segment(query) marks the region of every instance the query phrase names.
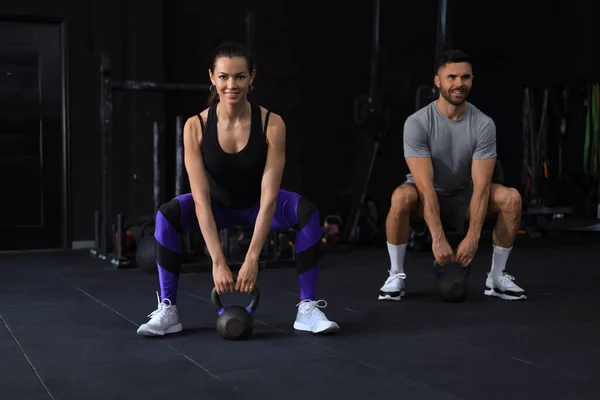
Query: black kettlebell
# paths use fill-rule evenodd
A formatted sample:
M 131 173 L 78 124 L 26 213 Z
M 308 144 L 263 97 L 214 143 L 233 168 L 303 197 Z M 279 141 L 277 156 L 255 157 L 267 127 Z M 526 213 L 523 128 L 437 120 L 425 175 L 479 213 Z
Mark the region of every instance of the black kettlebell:
M 252 298 L 251 303 L 246 307 L 235 305 L 225 307 L 223 306 L 216 288 L 213 289 L 211 296 L 212 302 L 217 311 L 216 329 L 220 336 L 228 340 L 244 340 L 249 338 L 252 334 L 254 326 L 254 320 L 252 315 L 258 306 L 260 295 L 259 289 L 256 285 L 252 293 Z
M 468 292 L 467 277 L 470 271 L 470 267 L 463 267 L 459 264 L 454 262 L 443 265 L 440 265 L 434 260 L 434 269 L 438 282 L 438 287 L 440 296 L 443 301 L 452 302 L 461 302 L 466 301 Z

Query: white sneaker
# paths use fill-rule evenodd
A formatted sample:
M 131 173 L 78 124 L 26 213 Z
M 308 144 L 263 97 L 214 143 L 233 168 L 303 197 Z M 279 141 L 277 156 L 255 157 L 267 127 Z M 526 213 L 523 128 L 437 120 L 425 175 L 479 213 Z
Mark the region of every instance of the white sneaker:
M 177 309 L 176 305 L 172 305 L 169 299 L 165 299 L 161 302 L 158 292 L 157 293 L 158 305 L 157 309 L 147 316 L 152 319 L 146 323 L 140 326 L 137 331 L 137 334 L 143 336 L 162 336 L 166 334 L 176 333 L 182 331 L 182 325 L 179 320 Z
M 489 272 L 486 281 L 486 286 L 485 295 L 498 297 L 505 300 L 518 300 L 527 299 L 525 290 L 520 287 L 513 282 L 515 278 L 504 271 L 501 276 L 492 277 Z
M 330 321 L 320 309 L 321 308 L 325 308 L 327 305 L 326 301 L 322 300 L 315 301 L 305 300 L 297 304 L 298 308 L 297 316 L 293 326 L 297 330 L 315 333 L 323 333 L 336 332 L 340 329 L 337 323 Z
M 392 273 L 390 270 L 390 276 L 386 280 L 383 286 L 380 288 L 378 300 L 390 300 L 399 301 L 405 294 L 405 285 L 406 273 Z

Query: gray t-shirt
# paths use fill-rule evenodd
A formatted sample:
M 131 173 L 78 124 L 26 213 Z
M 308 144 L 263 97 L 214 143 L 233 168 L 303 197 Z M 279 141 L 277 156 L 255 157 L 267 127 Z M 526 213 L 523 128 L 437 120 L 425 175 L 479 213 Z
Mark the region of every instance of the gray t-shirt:
M 461 120 L 455 121 L 449 119 L 442 114 L 434 101 L 407 118 L 404 127 L 404 157 L 431 157 L 434 173 L 434 187 L 438 195 L 452 195 L 460 192 L 472 183 L 471 165 L 473 159 L 487 159 L 496 157 L 496 128 L 493 120 L 470 103 L 465 114 Z M 407 182 L 415 183 L 410 172 L 407 176 Z

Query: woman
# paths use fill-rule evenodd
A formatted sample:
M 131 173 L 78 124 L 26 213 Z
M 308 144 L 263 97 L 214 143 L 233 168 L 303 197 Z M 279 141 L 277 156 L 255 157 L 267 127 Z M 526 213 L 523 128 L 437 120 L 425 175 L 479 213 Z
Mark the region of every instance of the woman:
M 182 233 L 186 231 L 201 232 L 212 260 L 214 284 L 219 294 L 229 293 L 235 290 L 250 293 L 255 288 L 258 272 L 258 259 L 270 229 L 295 229 L 300 295 L 294 329 L 318 333 L 337 331 L 340 326 L 329 320 L 321 310 L 327 304 L 322 300 L 316 301 L 315 294 L 321 233 L 320 219 L 316 206 L 298 194 L 279 189 L 285 164 L 285 147 L 286 129 L 282 117 L 246 100 L 256 74 L 251 58 L 244 46 L 234 43 L 223 43 L 213 52 L 213 64 L 209 71 L 211 95 L 208 109 L 189 119 L 184 126 L 185 163 L 192 193 L 179 196 L 161 206 L 156 216 L 157 260 L 161 293 L 157 310 L 149 315 L 150 321 L 139 327 L 138 334 L 146 336 L 160 336 L 181 331 L 176 302 L 182 250 Z M 221 247 L 218 231 L 233 225 L 249 225 L 254 227 L 252 240 L 235 282 Z

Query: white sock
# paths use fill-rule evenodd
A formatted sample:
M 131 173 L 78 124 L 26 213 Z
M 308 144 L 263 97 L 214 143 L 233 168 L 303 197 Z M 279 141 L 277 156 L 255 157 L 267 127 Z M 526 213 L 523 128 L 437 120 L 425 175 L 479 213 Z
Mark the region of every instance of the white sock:
M 513 247 L 508 248 L 504 248 L 497 246 L 493 243 L 493 253 L 491 270 L 490 274 L 492 277 L 501 276 L 504 270 L 510 253 Z
M 387 241 L 387 246 L 390 257 L 391 266 L 390 271 L 391 274 L 404 273 L 404 262 L 405 254 L 407 246 L 407 243 L 399 245 L 394 245 L 388 242 Z

